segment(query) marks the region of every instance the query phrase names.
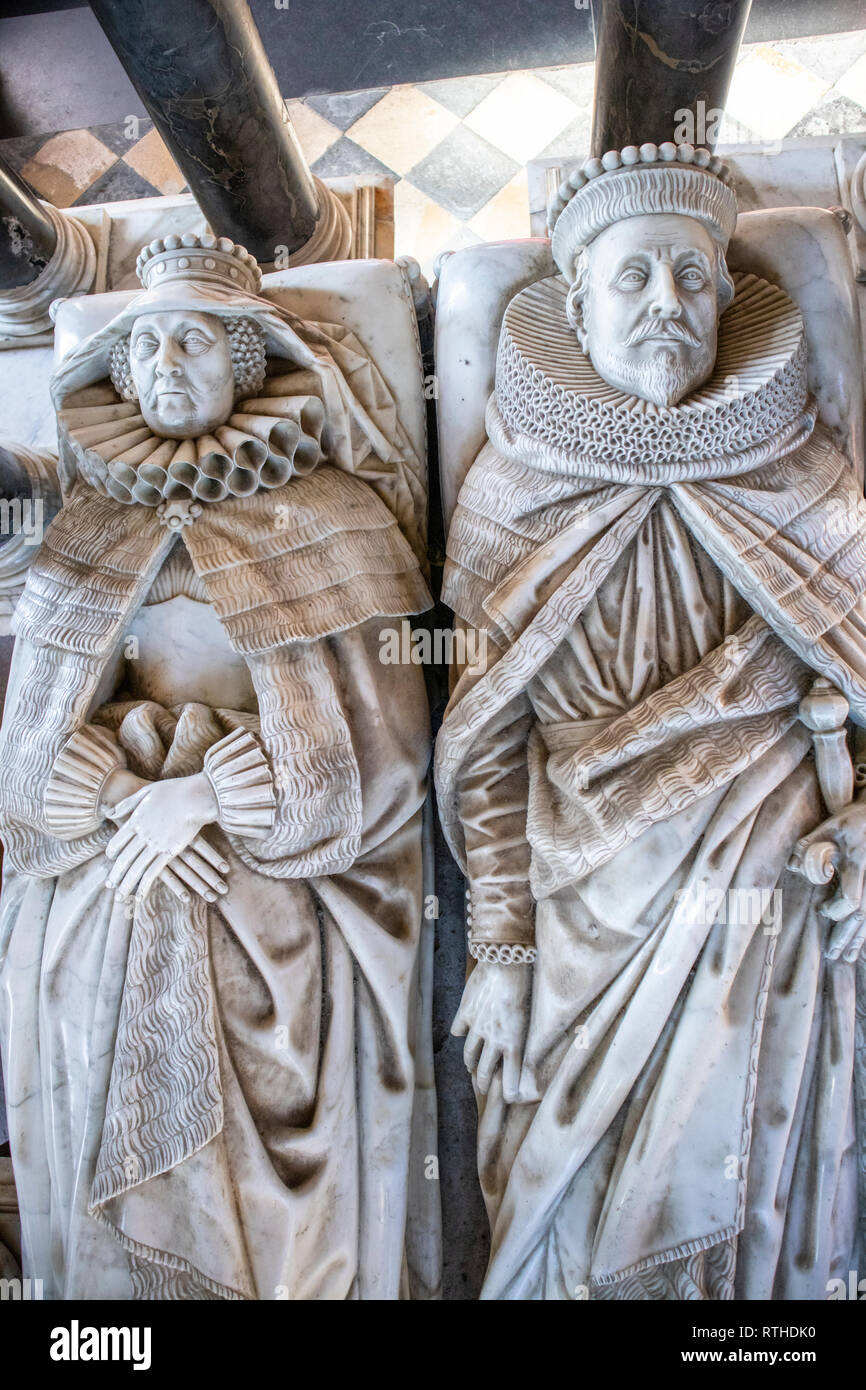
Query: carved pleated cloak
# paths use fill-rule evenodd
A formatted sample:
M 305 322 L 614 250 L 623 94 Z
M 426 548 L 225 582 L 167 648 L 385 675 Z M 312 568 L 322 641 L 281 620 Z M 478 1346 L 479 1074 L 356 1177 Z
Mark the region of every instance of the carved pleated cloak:
M 325 459 L 253 494 L 213 502 L 179 536 L 166 528 L 155 508 L 111 490 L 111 438 L 75 439 L 84 412 L 113 406 L 102 379 L 110 347 L 129 326 L 129 312 L 64 362 L 55 388 L 62 419 L 61 459 L 66 498 L 30 573 L 17 619 L 17 642 L 2 734 L 0 813 L 7 859 L 0 930 L 0 1035 L 26 1267 L 51 1297 L 328 1299 L 430 1296 L 437 1285 L 436 1212 L 417 1170 L 433 1144 L 428 1032 L 421 995 L 422 823 L 430 725 L 419 671 L 391 671 L 378 661 L 378 626 L 430 605 L 418 558 L 423 527 L 423 475 L 375 365 L 343 330 L 302 324 L 263 300 L 247 307 L 267 328 L 270 351 L 281 352 L 282 396 L 319 397 L 326 409 Z M 273 773 L 278 813 L 266 839 L 208 830 L 231 865 L 225 898 L 180 909 L 160 884 L 130 920 L 104 887 L 110 826 L 70 841 L 54 838 L 45 824 L 44 791 L 56 757 L 70 735 L 88 721 L 112 732 L 133 770 L 150 779 L 189 775 L 228 728 L 249 727 L 261 741 Z M 186 546 L 200 587 L 251 674 L 259 713 L 112 700 L 110 676 L 130 623 L 174 544 Z M 197 309 L 230 312 L 210 291 Z M 129 415 L 117 409 L 115 438 Z
M 483 1298 L 824 1298 L 829 1278 L 856 1265 L 864 1169 L 864 967 L 822 958 L 829 926 L 818 910 L 827 895 L 786 869 L 793 844 L 825 815 L 798 703 L 818 672 L 844 690 L 856 723 L 866 724 L 866 508 L 853 471 L 816 420 L 807 394 L 802 324 L 781 292 L 745 276 L 740 292 L 763 308 L 738 351 L 743 380 L 724 390 L 737 342 L 721 338 L 716 378 L 681 409 L 650 411 L 601 384 L 567 332 L 560 281 L 531 287 L 510 306 L 501 338 L 496 394 L 488 409 L 488 443 L 466 477 L 451 530 L 443 595 L 463 622 L 487 634 L 487 666 L 464 673 L 454 692 L 437 744 L 437 788 L 445 834 L 469 875 L 475 933 L 481 940 L 533 942 L 538 949 L 522 1082 L 539 1100 L 505 1105 L 499 1075 L 480 1104 L 479 1169 L 492 1226 L 492 1251 Z M 767 304 L 778 304 L 784 351 L 768 366 L 761 331 Z M 760 893 L 762 910 L 736 914 Z

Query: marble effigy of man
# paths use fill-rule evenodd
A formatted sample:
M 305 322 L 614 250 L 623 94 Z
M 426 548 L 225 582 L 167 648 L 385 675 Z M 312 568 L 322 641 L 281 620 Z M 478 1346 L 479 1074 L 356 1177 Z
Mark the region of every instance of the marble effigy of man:
M 17 639 L 2 731 L 0 823 L 6 854 L 0 935 L 0 1041 L 27 1273 L 53 1298 L 395 1298 L 436 1279 L 405 1261 L 416 1213 L 409 1200 L 409 1153 L 416 1113 L 413 1062 L 418 1024 L 417 968 L 422 886 L 421 818 L 430 739 L 426 695 L 418 667 L 383 668 L 378 658 L 380 621 L 430 606 L 423 572 L 424 476 L 377 365 L 345 328 L 305 322 L 260 295 L 261 277 L 253 257 L 227 239 L 187 236 L 154 241 L 138 258 L 144 291 L 62 361 L 54 380 L 64 504 L 32 566 L 16 617 Z
M 737 209 L 726 168 L 705 150 L 673 145 L 630 147 L 587 162 L 554 203 L 553 253 L 561 273 L 521 291 L 504 313 L 485 446 L 464 481 L 451 528 L 443 596 L 462 623 L 487 634 L 487 666 L 460 676 L 437 742 L 437 785 L 445 832 L 468 877 L 471 970 L 456 1023 L 479 1100 L 479 1172 L 493 1231 L 483 1298 L 825 1299 L 830 1279 L 856 1265 L 859 1151 L 855 1132 L 855 968 L 865 933 L 866 804 L 855 799 L 828 813 L 800 706 L 806 696 L 866 725 L 866 511 L 855 475 L 818 420 L 807 386 L 803 318 L 783 290 L 750 274 L 731 277 L 724 260 Z M 840 875 L 830 887 L 798 872 L 819 844 L 830 846 Z

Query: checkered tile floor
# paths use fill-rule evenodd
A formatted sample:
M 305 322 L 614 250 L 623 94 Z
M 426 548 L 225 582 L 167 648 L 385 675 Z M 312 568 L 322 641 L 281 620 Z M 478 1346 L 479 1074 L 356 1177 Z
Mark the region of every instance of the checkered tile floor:
M 481 241 L 526 236 L 529 226 L 525 163 L 532 158 L 582 155 L 588 152 L 594 65 L 581 64 L 310 97 L 287 103 L 301 143 L 315 172 L 323 177 L 368 173 L 388 174 L 395 179 L 396 254 L 413 254 L 429 276 L 436 253 Z M 743 47 L 732 84 L 721 143 L 761 143 L 791 137 L 866 132 L 866 33 L 865 29 L 836 35 Z M 0 142 L 4 154 L 42 196 L 62 206 L 182 192 L 183 177 L 149 122 L 131 118 L 124 123 Z

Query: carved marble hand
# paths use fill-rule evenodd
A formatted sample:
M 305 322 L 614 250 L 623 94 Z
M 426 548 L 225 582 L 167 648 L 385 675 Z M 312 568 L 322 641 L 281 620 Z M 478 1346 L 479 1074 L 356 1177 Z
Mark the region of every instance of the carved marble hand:
M 536 1099 L 521 1086 L 521 1069 L 530 1008 L 532 981 L 532 965 L 479 961 L 467 980 L 460 1006 L 451 1031 L 454 1036 L 467 1036 L 464 1052 L 464 1060 L 481 1093 L 487 1094 L 497 1065 L 502 1061 L 504 1098 L 507 1103 Z
M 112 819 L 122 819 L 123 823 L 105 848 L 107 857 L 116 861 L 106 881 L 106 887 L 114 889 L 122 902 L 134 896 L 142 902 L 159 876 L 180 898 L 187 897 L 185 883 L 211 902 L 228 889 L 221 875 L 228 871 L 228 863 L 199 834 L 203 826 L 218 820 L 219 805 L 207 774 L 200 774 L 143 785 L 113 808 Z
M 866 802 L 853 801 L 837 814 L 829 818 L 797 842 L 789 866 L 811 878 L 804 865 L 810 847 L 833 843 L 837 852 L 822 865 L 824 881 L 829 881 L 835 868 L 838 878 L 838 891 L 821 909 L 823 915 L 835 923 L 827 941 L 826 954 L 828 960 L 857 961 L 866 940 L 866 826 Z

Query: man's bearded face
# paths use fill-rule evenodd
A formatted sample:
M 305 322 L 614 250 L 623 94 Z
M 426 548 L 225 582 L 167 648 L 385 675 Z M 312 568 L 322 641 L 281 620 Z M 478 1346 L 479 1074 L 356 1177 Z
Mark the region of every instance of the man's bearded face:
M 710 377 L 716 357 L 719 310 L 714 242 L 706 228 L 695 219 L 680 215 L 659 214 L 628 218 L 604 230 L 590 246 L 587 290 L 582 299 L 581 343 L 599 374 L 610 384 L 628 393 L 666 407 L 676 403 Z
M 135 322 L 130 341 L 130 368 L 143 416 L 155 434 L 172 438 L 201 437 L 224 423 L 232 412 L 234 397 L 234 379 L 228 334 L 218 316 L 194 312 L 166 311 L 139 317 Z

